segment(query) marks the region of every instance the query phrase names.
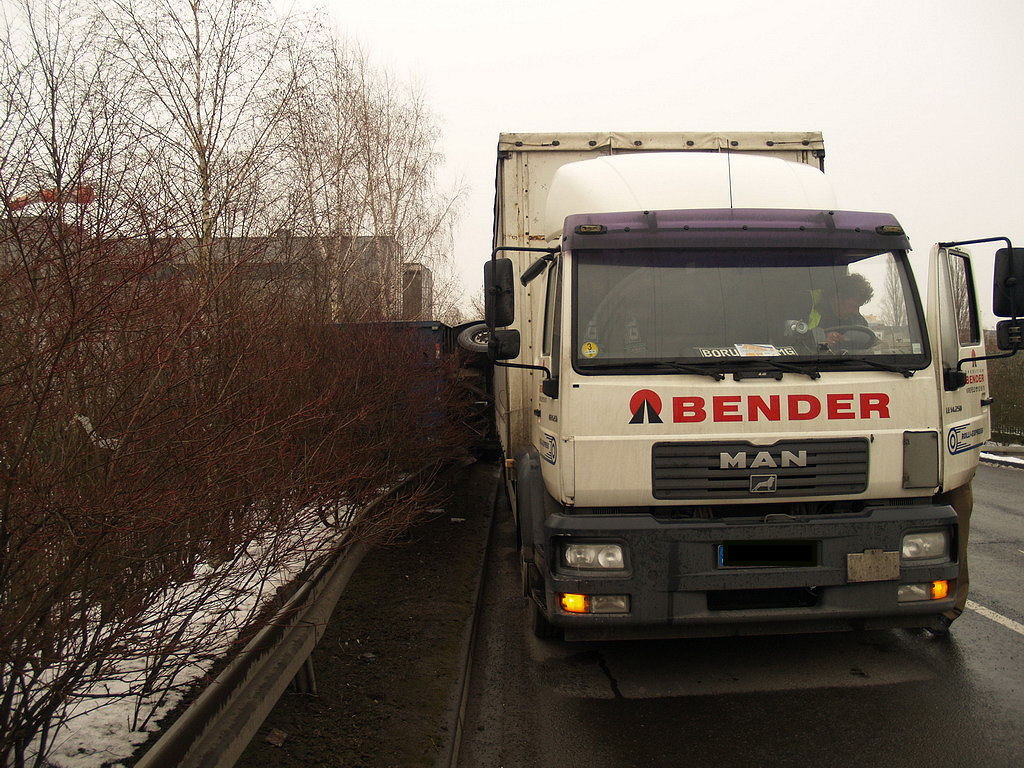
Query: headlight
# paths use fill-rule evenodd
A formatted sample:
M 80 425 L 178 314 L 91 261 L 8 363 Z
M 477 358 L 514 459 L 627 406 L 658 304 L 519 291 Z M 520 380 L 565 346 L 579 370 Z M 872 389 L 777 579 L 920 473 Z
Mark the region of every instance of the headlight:
M 624 570 L 624 559 L 621 545 L 615 544 L 573 544 L 566 544 L 563 552 L 564 562 L 569 567 L 578 569 L 599 570 Z
M 902 542 L 902 559 L 907 560 L 926 560 L 943 558 L 948 560 L 949 554 L 949 533 L 946 529 L 938 531 L 917 532 L 904 535 Z

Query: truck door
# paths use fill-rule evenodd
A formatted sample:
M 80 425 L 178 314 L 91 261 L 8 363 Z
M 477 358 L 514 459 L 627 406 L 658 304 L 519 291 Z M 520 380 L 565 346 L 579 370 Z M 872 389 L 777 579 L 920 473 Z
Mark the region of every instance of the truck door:
M 543 392 L 537 392 L 537 408 L 534 412 L 536 423 L 534 430 L 534 443 L 542 460 L 541 464 L 546 487 L 557 497 L 561 489 L 560 476 L 560 464 L 566 458 L 561 455 L 560 398 L 544 396 Z M 547 270 L 540 364 L 549 368 L 555 381 L 559 378 L 561 331 L 561 300 L 562 280 L 561 259 L 557 259 Z M 540 377 L 534 376 L 535 382 Z
M 988 412 L 989 397 L 986 364 L 973 359 L 985 354 L 978 311 L 975 286 L 970 255 L 965 250 L 935 246 L 932 262 L 937 283 L 942 381 L 940 404 L 942 424 L 942 483 L 944 491 L 961 487 L 973 476 L 981 446 L 989 439 L 990 431 Z M 971 360 L 960 366 L 967 379 L 956 382 L 956 372 L 958 360 Z

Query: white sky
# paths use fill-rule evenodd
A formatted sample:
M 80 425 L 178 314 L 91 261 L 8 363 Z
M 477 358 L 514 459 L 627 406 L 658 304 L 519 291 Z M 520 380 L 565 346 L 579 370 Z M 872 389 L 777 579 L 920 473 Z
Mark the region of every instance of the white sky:
M 1024 5 L 1018 0 L 842 0 L 702 3 L 656 0 L 636 3 L 566 0 L 418 0 L 325 0 L 343 36 L 364 46 L 373 61 L 401 78 L 417 82 L 444 128 L 445 183 L 463 182 L 470 188 L 454 245 L 458 272 L 468 294 L 479 290 L 482 261 L 489 255 L 496 141 L 499 132 L 820 130 L 826 139 L 826 168 L 842 207 L 894 213 L 911 236 L 920 283 L 922 261 L 934 241 L 1005 235 L 1024 245 L 1024 112 L 1022 105 Z M 984 257 L 977 266 L 979 289 L 989 310 L 991 260 Z M 998 246 L 974 246 L 972 253 L 988 257 Z

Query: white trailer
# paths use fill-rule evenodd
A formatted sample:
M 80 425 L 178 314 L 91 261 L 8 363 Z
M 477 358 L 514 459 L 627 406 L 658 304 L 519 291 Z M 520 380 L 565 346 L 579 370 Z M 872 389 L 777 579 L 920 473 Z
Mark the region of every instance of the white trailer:
M 898 626 L 946 627 L 966 600 L 966 545 L 971 480 L 988 430 L 985 357 L 969 253 L 951 243 L 933 247 L 924 303 L 907 262 L 908 238 L 889 213 L 839 211 L 824 172 L 824 144 L 820 133 L 503 134 L 499 139 L 493 253 L 484 273 L 496 412 L 516 518 L 524 591 L 532 599 L 535 632 L 569 637 L 686 636 Z M 1014 317 L 999 329 L 1005 349 L 1019 345 L 1014 276 L 1024 257 L 1008 243 L 998 259 L 997 314 Z

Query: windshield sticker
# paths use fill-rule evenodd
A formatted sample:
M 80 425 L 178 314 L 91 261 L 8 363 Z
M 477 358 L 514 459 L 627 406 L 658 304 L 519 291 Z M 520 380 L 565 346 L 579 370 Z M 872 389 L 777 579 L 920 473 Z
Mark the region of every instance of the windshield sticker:
M 596 343 L 591 341 L 588 341 L 583 344 L 581 348 L 581 353 L 583 357 L 589 359 L 597 357 L 599 349 Z
M 725 357 L 739 357 L 740 353 L 733 347 L 714 348 L 706 347 L 696 347 L 697 350 L 702 357 L 720 358 Z
M 735 348 L 740 355 L 746 357 L 763 357 L 776 356 L 781 355 L 779 351 L 774 345 L 766 344 L 736 344 Z
M 631 318 L 626 324 L 624 338 L 624 350 L 634 354 L 646 352 L 647 347 L 641 335 L 639 325 L 635 318 Z
M 799 354 L 795 347 L 788 346 L 780 347 L 768 344 L 737 344 L 730 347 L 695 347 L 701 357 L 710 358 L 768 357 L 775 356 L 795 356 Z

